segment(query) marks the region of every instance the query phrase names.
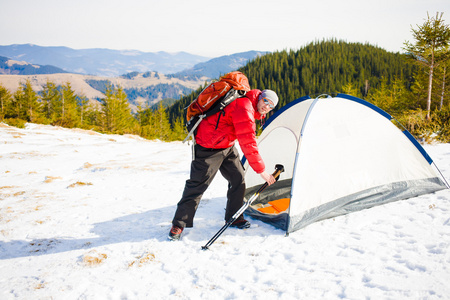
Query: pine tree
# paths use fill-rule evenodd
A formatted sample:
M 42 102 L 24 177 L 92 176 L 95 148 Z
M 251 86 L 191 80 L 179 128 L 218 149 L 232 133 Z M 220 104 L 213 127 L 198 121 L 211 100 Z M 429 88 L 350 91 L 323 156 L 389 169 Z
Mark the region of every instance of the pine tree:
M 350 95 L 357 97 L 359 97 L 359 93 L 358 90 L 352 82 L 350 82 L 345 85 L 344 84 L 343 89 L 342 87 L 344 93 Z
M 184 123 L 182 119 L 182 117 L 178 117 L 174 123 L 173 126 L 172 135 L 170 139 L 171 140 L 182 140 L 186 137 L 187 133 L 185 129 Z
M 102 131 L 103 125 L 103 116 L 99 103 L 97 106 L 96 102 L 88 102 L 83 104 L 82 111 L 83 120 L 82 127 L 88 129 L 98 131 Z
M 79 97 L 79 102 L 78 109 L 80 117 L 80 121 L 81 127 L 84 127 L 85 121 L 85 119 L 84 119 L 89 108 L 88 106 L 89 104 L 89 99 L 85 96 L 81 96 L 83 97 Z
M 45 85 L 43 87 L 41 94 L 42 106 L 42 110 L 43 116 L 47 119 L 49 123 L 54 123 L 52 122 L 56 121 L 57 112 L 55 109 L 60 99 L 60 95 L 56 86 L 53 82 L 49 81 L 47 81 Z
M 154 113 L 155 115 L 153 119 L 153 128 L 155 129 L 155 133 L 157 138 L 163 141 L 167 141 L 170 139 L 171 133 L 171 129 L 167 113 L 165 109 L 162 104 L 160 104 L 157 109 Z
M 0 121 L 4 120 L 8 115 L 8 110 L 10 106 L 12 100 L 12 96 L 11 94 L 4 86 L 0 85 Z
M 152 124 L 153 124 L 153 119 L 154 117 L 153 110 L 147 106 L 144 108 L 140 106 L 139 105 L 138 110 L 138 111 L 136 115 L 136 118 L 140 128 L 140 136 L 141 136 L 148 139 L 152 139 L 156 138 L 156 134 Z
M 106 97 L 103 101 L 103 110 L 105 121 L 104 126 L 105 126 L 104 130 L 111 133 L 123 134 L 124 133 L 129 133 L 133 130 L 134 122 L 126 95 L 124 91 L 121 87 L 115 88 L 111 86 L 108 86 L 105 93 Z
M 450 42 L 450 29 L 449 25 L 445 24 L 443 18 L 442 20 L 443 13 L 436 13 L 436 17 L 430 17 L 427 13 L 427 19 L 420 27 L 418 24 L 417 29 L 412 28 L 413 36 L 415 40 L 414 44 L 410 43 L 409 41 L 405 42 L 404 50 L 406 51 L 410 58 L 419 64 L 425 66 L 428 70 L 427 114 L 426 118 L 430 119 L 431 104 L 433 80 L 434 71 L 436 67 L 450 58 L 447 49 Z
M 57 110 L 56 108 L 57 114 L 56 120 L 53 125 L 57 125 L 69 128 L 78 127 L 80 126 L 78 109 L 77 96 L 73 90 L 69 81 L 65 85 L 61 86 L 60 95 L 61 95 L 59 103 Z
M 14 94 L 13 101 L 11 102 L 12 106 L 12 117 L 24 120 L 29 122 L 33 122 L 40 117 L 39 112 L 40 104 L 38 100 L 38 96 L 32 88 L 31 83 L 28 79 L 25 84 L 22 84 L 19 88 Z
M 433 94 L 438 101 L 438 109 L 441 110 L 445 107 L 446 104 L 450 103 L 448 97 L 450 90 L 450 60 L 447 60 L 446 62 L 438 66 L 435 70 L 435 74 L 434 76 L 435 80 L 436 88 Z M 450 49 L 447 50 L 450 51 Z
M 391 114 L 400 114 L 403 110 L 412 109 L 416 109 L 417 106 L 410 92 L 406 87 L 403 81 L 399 79 L 395 79 L 390 82 L 385 78 L 383 78 L 381 84 L 378 88 L 372 90 L 367 96 L 367 100 L 383 110 Z

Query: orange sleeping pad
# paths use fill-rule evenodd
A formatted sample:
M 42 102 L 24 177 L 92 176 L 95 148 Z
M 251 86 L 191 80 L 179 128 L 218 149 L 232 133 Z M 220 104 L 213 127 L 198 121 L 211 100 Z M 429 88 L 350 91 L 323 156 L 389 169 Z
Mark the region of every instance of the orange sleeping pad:
M 269 206 L 258 208 L 258 211 L 269 214 L 278 214 L 282 212 L 283 212 L 289 208 L 290 198 L 283 198 L 278 200 L 270 201 L 268 202 Z
M 258 211 L 268 214 L 277 214 L 280 212 L 278 211 L 271 205 L 269 206 L 258 208 Z

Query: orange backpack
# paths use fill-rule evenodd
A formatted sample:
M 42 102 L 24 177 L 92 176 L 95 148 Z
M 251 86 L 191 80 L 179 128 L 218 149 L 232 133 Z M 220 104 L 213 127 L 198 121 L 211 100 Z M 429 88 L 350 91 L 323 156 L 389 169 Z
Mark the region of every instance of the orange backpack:
M 231 72 L 221 77 L 219 81 L 212 83 L 203 90 L 198 96 L 189 106 L 187 109 L 187 113 L 186 117 L 188 122 L 194 117 L 207 113 L 213 106 L 218 100 L 222 100 L 227 93 L 231 94 L 229 90 L 240 91 L 238 95 L 243 96 L 246 92 L 250 91 L 249 83 L 247 77 L 242 73 L 238 71 L 234 71 L 236 72 Z M 225 105 L 227 105 L 233 101 L 231 101 Z M 233 99 L 234 101 L 237 97 Z M 208 114 L 210 115 L 214 113 Z
M 236 99 L 245 95 L 250 89 L 249 83 L 247 77 L 242 73 L 238 71 L 234 71 L 222 76 L 219 81 L 212 83 L 206 87 L 188 107 L 186 116 L 187 120 L 186 126 L 189 133 L 183 142 L 187 141 L 191 136 L 195 135 L 196 129 L 202 120 L 205 118 L 222 111 L 225 107 Z M 217 123 L 219 123 L 220 117 Z

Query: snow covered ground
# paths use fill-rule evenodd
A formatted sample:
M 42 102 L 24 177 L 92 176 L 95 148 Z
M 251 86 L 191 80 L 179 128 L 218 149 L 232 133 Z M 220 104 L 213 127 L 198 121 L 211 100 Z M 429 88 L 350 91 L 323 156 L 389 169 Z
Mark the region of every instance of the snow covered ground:
M 313 224 L 286 237 L 282 231 L 260 221 L 251 219 L 252 226 L 248 231 L 229 228 L 207 252 L 200 249 L 223 225 L 226 188 L 226 181 L 219 175 L 205 194 L 197 213 L 194 228 L 186 230 L 181 242 L 169 242 L 167 236 L 173 215 L 189 172 L 191 151 L 189 146 L 179 142 L 169 143 L 144 140 L 134 136 L 103 135 L 93 132 L 30 124 L 24 130 L 0 124 L 0 299 L 450 299 L 450 190 L 392 203 Z M 424 147 L 449 181 L 450 176 L 450 143 Z

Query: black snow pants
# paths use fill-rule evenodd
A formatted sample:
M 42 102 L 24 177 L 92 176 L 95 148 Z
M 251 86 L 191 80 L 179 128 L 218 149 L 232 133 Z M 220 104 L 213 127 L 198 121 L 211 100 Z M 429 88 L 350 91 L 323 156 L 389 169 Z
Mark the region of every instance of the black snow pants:
M 227 202 L 225 213 L 225 220 L 228 220 L 242 207 L 245 190 L 244 169 L 239 158 L 239 154 L 235 146 L 224 149 L 209 149 L 196 144 L 194 148 L 195 153 L 195 157 L 191 164 L 190 177 L 186 182 L 183 194 L 181 199 L 177 205 L 177 209 L 172 222 L 173 225 L 181 227 L 193 227 L 193 222 L 194 216 L 202 196 L 214 178 L 219 169 L 224 178 L 228 181 Z

